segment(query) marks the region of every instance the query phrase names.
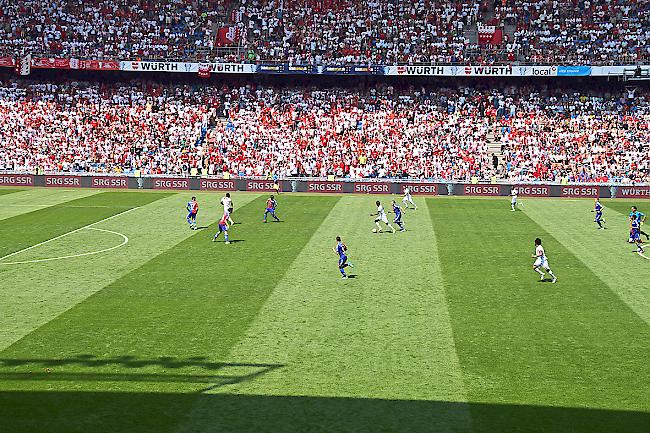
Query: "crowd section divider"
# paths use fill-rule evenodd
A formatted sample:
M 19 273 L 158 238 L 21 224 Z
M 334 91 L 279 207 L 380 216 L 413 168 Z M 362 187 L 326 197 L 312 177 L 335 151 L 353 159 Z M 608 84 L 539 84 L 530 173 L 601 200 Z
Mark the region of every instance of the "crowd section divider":
M 650 184 L 629 185 L 617 184 L 529 183 L 479 182 L 464 183 L 455 181 L 432 181 L 401 179 L 367 179 L 357 180 L 345 179 L 293 178 L 280 180 L 276 186 L 275 181 L 264 178 L 254 178 L 236 177 L 226 178 L 190 176 L 151 176 L 101 175 L 49 174 L 39 175 L 12 172 L 0 174 L 0 187 L 41 187 L 82 188 L 138 189 L 189 191 L 245 191 L 265 193 L 305 193 L 356 194 L 403 194 L 406 187 L 410 188 L 411 195 L 438 196 L 508 196 L 515 186 L 519 197 L 600 198 L 650 199 Z

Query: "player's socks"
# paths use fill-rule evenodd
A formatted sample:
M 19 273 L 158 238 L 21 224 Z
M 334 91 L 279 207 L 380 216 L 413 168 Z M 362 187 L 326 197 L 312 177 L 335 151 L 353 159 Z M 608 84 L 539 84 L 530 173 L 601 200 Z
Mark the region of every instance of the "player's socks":
M 354 268 L 354 265 L 352 263 L 348 262 L 347 265 L 348 266 L 352 268 Z

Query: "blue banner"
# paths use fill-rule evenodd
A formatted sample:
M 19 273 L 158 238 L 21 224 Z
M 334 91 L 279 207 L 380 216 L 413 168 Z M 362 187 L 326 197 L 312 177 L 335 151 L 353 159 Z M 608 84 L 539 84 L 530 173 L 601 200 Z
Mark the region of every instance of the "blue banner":
M 587 76 L 591 75 L 591 66 L 557 66 L 557 76 Z

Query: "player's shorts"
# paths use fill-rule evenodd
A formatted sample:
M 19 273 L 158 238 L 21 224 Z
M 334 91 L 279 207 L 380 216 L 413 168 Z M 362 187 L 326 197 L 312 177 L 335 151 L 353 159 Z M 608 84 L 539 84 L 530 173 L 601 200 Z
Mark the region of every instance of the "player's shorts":
M 595 218 L 594 221 L 596 222 L 601 220 L 602 218 L 602 214 L 603 216 L 602 212 L 596 212 Z
M 189 212 L 187 216 L 188 219 L 195 219 L 197 214 L 192 212 Z
M 339 268 L 340 268 L 344 266 L 346 264 L 347 260 L 347 256 L 345 255 L 341 255 L 339 259 L 339 264 L 338 262 Z
M 219 224 L 219 229 L 222 233 L 223 232 L 227 231 L 227 226 L 225 225 Z
M 631 232 L 630 236 L 633 241 L 639 241 L 640 239 L 640 230 L 639 230 L 636 229 Z
M 517 197 L 512 197 L 511 202 L 512 204 L 516 204 L 517 200 Z
M 380 217 L 378 217 L 375 219 L 375 223 L 376 222 L 382 221 L 383 222 L 386 224 L 388 224 L 388 220 L 386 216 L 384 215 Z
M 536 259 L 533 266 L 536 267 L 543 267 L 547 269 L 549 268 L 548 260 L 540 257 Z
M 393 222 L 397 223 L 401 222 L 401 215 L 395 217 Z
M 266 212 L 270 213 L 274 213 L 275 209 L 271 208 L 266 208 Z
M 405 195 L 402 201 L 405 202 L 412 202 L 412 198 L 410 194 L 409 195 Z

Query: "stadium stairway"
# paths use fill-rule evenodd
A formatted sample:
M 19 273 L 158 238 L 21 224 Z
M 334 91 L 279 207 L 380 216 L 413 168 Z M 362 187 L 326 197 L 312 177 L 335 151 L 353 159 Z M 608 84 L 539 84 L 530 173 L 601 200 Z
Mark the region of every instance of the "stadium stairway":
M 488 154 L 492 157 L 496 156 L 498 160 L 498 165 L 503 167 L 504 163 L 504 158 L 501 147 L 501 142 L 497 137 L 494 132 L 488 132 L 486 135 L 486 142 L 488 149 Z

